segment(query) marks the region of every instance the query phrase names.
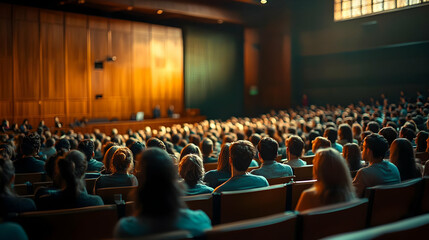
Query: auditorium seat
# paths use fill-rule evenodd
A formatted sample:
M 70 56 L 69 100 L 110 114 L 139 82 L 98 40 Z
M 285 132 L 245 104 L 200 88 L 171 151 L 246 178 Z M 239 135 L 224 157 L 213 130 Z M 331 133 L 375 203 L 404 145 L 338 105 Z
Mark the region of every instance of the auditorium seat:
M 429 176 L 425 176 L 423 179 L 423 189 L 421 193 L 420 192 L 421 196 L 420 213 L 429 213 Z
M 215 226 L 210 230 L 206 231 L 205 236 L 207 240 L 215 240 L 220 239 L 225 240 L 248 239 L 268 239 L 272 240 L 281 239 L 295 239 L 296 233 L 296 214 L 291 212 L 285 212 L 264 217 L 224 224 Z
M 310 155 L 308 156 L 303 156 L 300 158 L 308 164 L 306 165 L 313 165 L 313 160 L 315 156 L 316 155 Z
M 305 165 L 307 166 L 298 167 L 294 167 L 293 170 L 295 176 L 296 176 L 294 180 L 296 181 L 311 180 L 313 179 L 313 165 Z
M 286 211 L 286 185 L 275 185 L 267 187 L 236 191 L 225 192 L 214 194 L 215 213 L 216 215 L 216 206 L 219 206 L 219 223 L 226 223 L 265 216 Z M 214 216 L 215 224 L 218 216 Z
M 283 177 L 267 179 L 267 180 L 269 184 L 269 185 L 284 184 L 288 183 L 292 181 L 293 181 L 293 180 L 295 176 L 289 176 L 287 177 Z
M 87 178 L 89 179 L 85 179 L 85 183 L 87 192 L 89 194 L 94 194 L 94 189 L 95 183 L 97 179 L 95 178 Z
M 383 224 L 390 223 L 408 217 L 413 216 L 417 212 L 419 205 L 419 194 L 422 189 L 422 178 L 418 178 L 405 181 L 397 184 L 387 185 L 381 185 L 367 188 L 365 191 L 365 197 L 369 199 L 369 206 L 367 226 L 377 226 Z
M 115 195 L 121 194 L 121 199 L 126 202 L 132 200 L 132 198 L 131 193 L 138 188 L 136 187 L 138 186 L 130 186 L 128 187 L 119 187 L 105 188 L 97 189 L 96 191 L 96 195 L 99 195 L 103 200 L 105 204 L 114 204 L 115 202 Z
M 334 235 L 322 239 L 331 240 L 342 240 L 361 239 L 370 240 L 374 239 L 381 240 L 392 240 L 415 239 L 422 239 L 426 238 L 429 232 L 429 214 L 424 214 L 426 215 L 422 215 L 388 224 L 383 225 L 363 230 L 340 234 Z
M 49 181 L 45 182 L 36 182 L 32 184 L 32 187 L 33 193 L 36 193 L 37 189 L 41 187 L 49 187 L 53 185 L 53 182 L 52 181 Z
M 217 162 L 215 163 L 206 163 L 204 164 L 204 168 L 205 172 L 209 172 L 208 171 L 217 169 L 218 164 Z
M 291 211 L 295 210 L 295 208 L 297 204 L 301 194 L 303 191 L 313 186 L 316 181 L 317 180 L 307 180 L 305 181 L 297 181 L 286 185 L 287 191 L 287 197 L 288 195 L 286 210 L 291 210 Z
M 186 196 L 182 197 L 182 198 L 188 207 L 189 209 L 196 210 L 201 210 L 206 213 L 209 218 L 213 221 L 213 195 L 211 194 L 201 194 L 197 195 L 191 196 Z
M 42 182 L 48 180 L 48 178 L 45 173 L 18 173 L 16 174 L 15 175 L 15 179 L 14 183 L 17 184 L 22 184 L 28 182 L 32 183 L 37 182 Z
M 53 239 L 94 239 L 111 238 L 115 224 L 118 220 L 117 209 L 116 205 L 106 205 L 104 206 L 98 206 L 70 209 L 31 212 L 23 213 L 17 216 L 16 220 L 25 230 L 30 239 L 42 239 L 46 240 Z
M 129 240 L 133 239 L 134 240 L 189 240 L 194 239 L 192 235 L 189 231 L 183 230 L 176 230 L 178 231 L 174 231 L 163 233 L 149 235 L 139 238 L 132 238 Z
M 368 204 L 368 199 L 357 199 L 357 200 L 345 203 L 340 203 L 307 210 L 299 213 L 298 218 L 298 229 L 297 227 L 298 240 L 304 240 L 319 239 L 323 237 L 339 233 L 359 230 L 365 228 L 367 216 Z
M 14 190 L 16 194 L 21 195 L 26 195 L 33 194 L 32 189 L 31 183 L 28 182 L 27 184 L 14 184 L 13 186 L 13 190 Z
M 424 165 L 427 160 L 429 160 L 429 152 L 416 152 L 415 154 L 415 158 L 420 160 L 420 163 Z

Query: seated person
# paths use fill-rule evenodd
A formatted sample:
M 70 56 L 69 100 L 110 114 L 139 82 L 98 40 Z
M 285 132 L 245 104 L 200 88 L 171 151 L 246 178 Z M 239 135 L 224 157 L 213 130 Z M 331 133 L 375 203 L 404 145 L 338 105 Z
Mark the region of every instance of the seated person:
M 39 151 L 41 144 L 40 140 L 40 136 L 36 133 L 31 133 L 23 138 L 21 144 L 21 148 L 22 158 L 18 159 L 13 163 L 15 168 L 15 173 L 29 173 L 44 172 L 44 168 L 45 162 L 37 159 L 35 157 Z
M 207 185 L 213 188 L 215 188 L 226 181 L 231 177 L 231 169 L 229 161 L 229 148 L 231 145 L 231 143 L 225 143 L 222 147 L 218 159 L 218 165 L 216 170 L 212 170 L 205 173 L 203 180 Z
M 6 222 L 0 221 L 0 229 L 1 235 L 0 239 L 4 239 L 23 240 L 28 240 L 28 237 L 24 229 L 19 224 L 12 222 Z
M 346 202 L 356 199 L 355 191 L 352 184 L 350 172 L 344 160 L 338 151 L 332 148 L 328 148 L 320 150 L 317 152 L 313 161 L 313 176 L 317 181 L 312 188 L 306 189 L 301 195 L 296 207 L 296 211 L 303 211 L 309 209 L 337 203 Z
M 187 186 L 186 195 L 194 195 L 208 193 L 212 193 L 214 188 L 207 186 L 202 183 L 202 178 L 204 174 L 204 171 L 202 159 L 197 155 L 193 154 L 189 154 L 182 158 L 179 164 L 179 174 L 184 180 Z
M 364 193 L 365 188 L 385 184 L 393 184 L 401 182 L 400 174 L 398 169 L 395 165 L 390 162 L 383 159 L 388 148 L 388 143 L 385 138 L 378 134 L 369 134 L 363 141 L 363 147 L 362 156 L 365 161 L 369 162 L 369 166 L 360 169 L 357 173 L 353 181 L 356 191 L 358 197 L 362 197 Z
M 363 167 L 365 163 L 362 159 L 361 151 L 357 143 L 348 143 L 343 146 L 343 150 L 342 155 L 343 157 L 346 161 L 348 165 L 350 171 L 356 171 Z
M 98 161 L 93 158 L 95 154 L 94 151 L 94 143 L 93 141 L 88 139 L 83 139 L 85 140 L 80 141 L 78 146 L 78 150 L 85 154 L 87 162 L 88 162 L 87 166 L 87 171 L 90 172 L 99 172 L 103 170 L 104 169 L 104 165 L 103 163 Z
M 319 149 L 327 148 L 331 147 L 331 143 L 327 138 L 323 137 L 317 137 L 313 140 L 312 145 L 312 152 L 316 154 Z
M 288 165 L 276 162 L 277 153 L 279 147 L 277 141 L 270 137 L 266 137 L 261 140 L 258 144 L 259 157 L 262 163 L 261 168 L 257 169 L 251 171 L 251 174 L 263 176 L 267 179 L 283 177 L 292 176 L 293 174 L 292 168 Z
M 263 177 L 250 174 L 246 173 L 246 172 L 255 153 L 255 149 L 252 144 L 248 141 L 244 140 L 239 141 L 235 142 L 230 146 L 230 164 L 232 167 L 232 175 L 230 179 L 215 189 L 214 192 L 218 192 L 240 190 L 263 187 L 269 186 L 268 181 Z
M 7 217 L 11 213 L 18 213 L 32 211 L 36 211 L 36 206 L 33 200 L 26 198 L 22 198 L 16 195 L 12 188 L 15 177 L 14 169 L 12 161 L 9 159 L 5 149 L 1 149 L 0 152 L 0 217 Z
M 105 153 L 103 159 L 103 163 L 105 167 L 103 173 L 105 174 L 109 174 L 111 173 L 112 165 L 112 160 L 114 153 L 121 147 L 117 145 L 112 145 Z
M 200 144 L 200 150 L 202 151 L 203 159 L 203 163 L 210 163 L 217 162 L 217 157 L 216 159 L 213 155 L 212 157 L 213 149 L 213 143 L 211 139 L 207 138 L 205 138 Z
M 415 178 L 422 178 L 422 171 L 423 167 L 419 164 L 417 165 L 414 155 L 414 151 L 412 145 L 410 141 L 404 138 L 399 138 L 394 140 L 390 148 L 390 162 L 394 164 L 398 168 L 400 175 L 402 181 L 404 181 Z
M 52 156 L 56 154 L 56 150 L 54 144 L 55 146 L 55 140 L 52 138 L 48 138 L 46 141 L 45 148 L 44 146 L 40 152 L 40 155 L 44 156 L 45 159 L 48 159 Z
M 337 138 L 337 131 L 336 129 L 332 127 L 329 127 L 325 129 L 323 137 L 327 138 L 331 143 L 332 148 L 333 148 L 342 153 L 343 147 L 342 145 L 336 142 Z
M 306 165 L 306 162 L 301 159 L 300 158 L 302 154 L 304 147 L 304 143 L 302 139 L 298 136 L 295 135 L 288 138 L 286 142 L 287 149 L 286 150 L 287 158 L 288 160 L 284 163 L 292 167 L 301 167 Z
M 104 205 L 103 200 L 98 196 L 88 194 L 85 187 L 84 177 L 87 166 L 87 162 L 84 154 L 76 150 L 71 150 L 64 158 L 60 158 L 57 162 L 57 176 L 62 184 L 61 190 L 51 192 L 47 195 L 41 196 L 37 203 L 36 203 L 39 210 L 49 210 L 71 208 L 77 208 L 91 206 Z
M 177 173 L 177 169 L 174 165 L 168 153 L 158 148 L 148 148 L 140 156 L 137 172 L 139 178 L 143 184 L 139 185 L 135 198 L 136 208 L 134 216 L 127 217 L 120 219 L 115 228 L 114 234 L 115 238 L 127 238 L 136 237 L 178 230 L 187 230 L 194 236 L 202 235 L 204 231 L 211 228 L 211 223 L 209 218 L 203 211 L 199 210 L 194 211 L 187 208 L 181 197 L 182 193 L 178 183 Z
M 129 172 L 133 170 L 133 156 L 131 151 L 126 147 L 121 147 L 113 153 L 111 169 L 112 174 L 108 175 L 103 175 L 98 178 L 95 183 L 95 191 L 100 188 L 119 187 L 133 186 L 137 186 L 138 184 L 137 178 Z

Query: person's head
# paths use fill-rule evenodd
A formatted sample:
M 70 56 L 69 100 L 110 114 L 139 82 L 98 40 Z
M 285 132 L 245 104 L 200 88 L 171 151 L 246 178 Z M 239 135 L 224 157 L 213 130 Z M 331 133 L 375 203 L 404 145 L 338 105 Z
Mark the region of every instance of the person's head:
M 413 142 L 415 137 L 416 137 L 416 134 L 414 130 L 409 127 L 402 126 L 400 132 L 399 137 L 401 138 L 405 138 L 409 140 L 411 142 Z
M 45 143 L 46 148 L 50 148 L 54 146 L 55 142 L 55 139 L 51 138 L 48 138 L 46 141 L 46 145 Z
M 246 171 L 250 164 L 255 154 L 255 148 L 252 144 L 252 143 L 246 140 L 241 140 L 231 144 L 229 151 L 230 151 L 230 163 L 236 171 L 242 172 Z
M 179 144 L 181 139 L 182 139 L 182 137 L 180 133 L 176 133 L 178 134 L 174 134 L 172 137 L 172 142 L 174 145 L 178 145 Z
M 323 137 L 317 137 L 317 138 L 313 140 L 312 145 L 312 150 L 314 154 L 320 149 L 324 148 L 328 148 L 331 147 L 331 143 L 327 138 Z
M 256 147 L 261 139 L 261 136 L 259 134 L 255 133 L 253 133 L 250 137 L 249 141 Z
M 220 154 L 219 154 L 218 158 L 218 162 L 217 171 L 224 171 L 230 173 L 231 173 L 231 169 L 229 159 L 230 155 L 229 154 L 229 148 L 231 145 L 231 143 L 225 143 L 221 148 Z
M 266 137 L 262 139 L 261 139 L 257 146 L 258 151 L 260 156 L 264 162 L 269 161 L 275 161 L 275 160 L 277 156 L 279 146 L 277 142 L 277 141 L 270 137 Z
M 64 153 L 69 152 L 71 147 L 70 144 L 69 140 L 68 140 L 64 138 L 63 138 L 59 140 L 55 145 L 56 152 L 62 155 Z
M 201 140 L 200 147 L 200 149 L 202 153 L 203 156 L 209 156 L 213 151 L 213 144 L 212 140 L 208 138 L 204 138 L 202 142 Z
M 181 151 L 179 160 L 180 158 L 180 161 L 183 157 L 189 154 L 195 154 L 202 158 L 202 154 L 199 148 L 195 144 L 191 143 L 188 143 Z
M 54 175 L 59 178 L 59 182 L 61 182 L 65 190 L 64 191 L 67 197 L 65 199 L 68 201 L 73 202 L 78 195 L 78 193 L 85 190 L 84 183 L 83 179 L 87 168 L 87 163 L 85 155 L 81 151 L 73 150 L 68 152 L 65 157 L 58 158 L 57 165 L 58 174 Z
M 340 124 L 338 130 L 338 138 L 339 140 L 343 140 L 348 143 L 352 143 L 353 141 L 353 135 L 351 127 L 347 124 Z
M 375 162 L 381 162 L 384 157 L 389 147 L 387 140 L 382 136 L 378 134 L 374 133 L 372 133 L 365 138 L 363 142 L 363 146 L 362 156 L 365 161 L 369 161 L 370 163 Z
M 390 158 L 389 156 L 391 162 L 396 165 L 400 173 L 401 181 L 402 181 L 417 177 L 416 175 L 417 169 L 415 161 L 414 152 L 411 142 L 404 138 L 399 138 L 392 142 L 390 149 Z
M 370 131 L 374 133 L 378 133 L 380 129 L 380 127 L 378 123 L 374 121 L 371 121 L 367 124 L 366 129 L 366 130 Z
M 192 143 L 196 145 L 197 146 L 199 146 L 201 141 L 201 137 L 197 134 L 191 134 L 189 137 L 189 143 Z
M 166 147 L 164 143 L 159 139 L 154 137 L 151 137 L 151 138 L 147 140 L 146 144 L 148 148 L 150 148 L 154 147 L 159 148 L 165 151 L 166 151 Z
M 14 179 L 15 171 L 12 161 L 6 156 L 3 155 L 5 154 L 0 154 L 0 195 L 12 195 L 13 193 L 11 189 L 11 185 Z M 0 210 L 2 215 L 4 210 Z M 5 150 L 4 149 L 0 150 L 0 151 L 4 152 Z
M 134 143 L 130 146 L 130 149 L 133 155 L 133 158 L 136 159 L 137 155 L 143 152 L 146 146 L 142 142 L 138 141 Z
M 388 141 L 389 145 L 390 146 L 395 139 L 396 139 L 398 135 L 396 131 L 393 127 L 383 127 L 379 132 L 380 136 L 381 135 Z
M 354 123 L 352 126 L 352 133 L 355 139 L 356 138 L 360 138 L 362 132 L 362 128 L 360 124 L 358 123 Z
M 104 155 L 103 159 L 103 163 L 105 167 L 105 173 L 111 173 L 111 165 L 113 156 L 116 151 L 117 150 L 121 147 L 117 145 L 114 145 L 108 149 Z
M 39 150 L 41 145 L 40 136 L 36 133 L 30 133 L 29 135 L 25 136 L 22 140 L 21 146 L 21 150 L 23 155 L 30 155 L 32 156 L 36 154 Z
M 416 148 L 416 152 L 425 152 L 427 148 L 427 141 L 429 137 L 429 133 L 425 131 L 420 131 L 417 135 L 416 139 L 416 143 L 417 147 Z
M 337 131 L 336 129 L 332 127 L 329 127 L 325 129 L 323 137 L 327 138 L 331 143 L 331 145 L 335 144 L 337 139 Z
M 78 149 L 80 151 L 85 155 L 87 161 L 90 161 L 94 155 L 95 145 L 93 141 L 88 139 L 84 139 L 79 142 Z
M 131 150 L 126 147 L 121 147 L 115 151 L 112 157 L 111 172 L 114 173 L 128 173 L 132 170 L 134 166 L 133 161 L 133 156 Z
M 338 151 L 332 148 L 326 148 L 318 151 L 315 156 L 313 162 L 313 178 L 318 180 L 316 184 L 315 183 L 317 193 L 320 197 L 322 203 L 327 204 L 342 202 L 344 202 L 355 198 L 355 191 L 352 184 L 352 180 L 349 169 L 346 165 L 345 161 Z
M 289 137 L 286 143 L 287 149 L 287 153 L 291 153 L 289 154 L 295 156 L 298 158 L 302 155 L 304 144 L 303 140 L 298 136 L 294 135 Z M 288 156 L 289 158 L 291 157 L 289 156 Z
M 350 171 L 355 171 L 361 168 L 361 164 L 362 158 L 361 151 L 359 147 L 356 143 L 348 143 L 343 146 L 343 150 L 342 155 L 347 162 L 349 167 Z
M 143 217 L 151 220 L 152 224 L 152 228 L 155 233 L 164 230 L 170 230 L 169 228 L 173 227 L 178 215 L 179 208 L 181 208 L 183 204 L 180 198 L 182 193 L 178 184 L 177 169 L 174 165 L 172 160 L 168 153 L 158 148 L 147 148 L 140 156 L 137 174 L 139 180 L 139 184 L 136 196 L 136 213 L 139 217 Z
M 184 180 L 188 186 L 192 187 L 196 185 L 197 183 L 201 182 L 204 174 L 203 160 L 198 155 L 194 154 L 188 154 L 180 160 L 179 167 L 179 173 L 180 175 Z

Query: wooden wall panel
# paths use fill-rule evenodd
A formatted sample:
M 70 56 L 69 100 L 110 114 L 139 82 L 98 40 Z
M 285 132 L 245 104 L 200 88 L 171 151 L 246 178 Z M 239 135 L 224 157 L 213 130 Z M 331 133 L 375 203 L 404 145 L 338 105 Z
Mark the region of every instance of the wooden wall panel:
M 12 59 L 12 32 L 11 9 L 11 5 L 5 4 L 0 4 L 0 67 L 0 99 L 12 101 L 13 83 L 12 74 L 13 70 Z M 6 117 L 10 117 L 13 113 L 6 108 L 1 110 L 0 114 Z
M 167 95 L 168 99 L 168 105 L 173 105 L 176 112 L 183 112 L 183 95 L 184 91 L 183 74 L 183 46 L 182 33 L 180 29 L 169 27 L 167 30 L 167 40 L 166 47 L 168 55 L 166 69 L 169 76 L 170 83 L 171 87 L 167 89 L 169 91 Z
M 0 101 L 0 113 L 1 119 L 5 118 L 6 119 L 11 119 L 13 116 L 13 105 L 12 101 L 7 100 L 5 101 Z
M 42 106 L 42 112 L 44 117 L 49 118 L 53 118 L 54 116 L 65 117 L 65 107 L 64 100 L 46 100 L 48 101 L 43 101 Z
M 88 107 L 87 100 L 69 100 L 69 116 L 73 118 L 74 117 L 81 117 L 88 116 Z

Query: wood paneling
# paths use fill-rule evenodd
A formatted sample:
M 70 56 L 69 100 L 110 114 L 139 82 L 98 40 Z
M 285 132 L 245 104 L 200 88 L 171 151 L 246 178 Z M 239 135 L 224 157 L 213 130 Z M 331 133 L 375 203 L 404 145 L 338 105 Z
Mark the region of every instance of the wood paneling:
M 183 47 L 181 30 L 176 28 L 119 20 L 17 6 L 0 4 L 0 83 L 0 115 L 18 121 L 28 118 L 34 127 L 42 119 L 47 119 L 48 124 L 54 116 L 59 116 L 66 125 L 76 118 L 115 118 L 121 120 L 129 119 L 132 113 L 144 110 L 147 119 L 150 115 L 155 104 L 161 105 L 162 115 L 166 116 L 168 106 L 174 104 L 176 112 L 183 111 Z M 94 65 L 95 61 L 103 61 L 103 69 L 95 69 Z M 116 56 L 116 61 L 106 61 L 108 57 Z M 95 95 L 103 95 L 98 100 Z

